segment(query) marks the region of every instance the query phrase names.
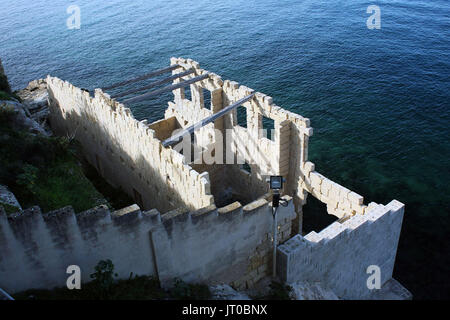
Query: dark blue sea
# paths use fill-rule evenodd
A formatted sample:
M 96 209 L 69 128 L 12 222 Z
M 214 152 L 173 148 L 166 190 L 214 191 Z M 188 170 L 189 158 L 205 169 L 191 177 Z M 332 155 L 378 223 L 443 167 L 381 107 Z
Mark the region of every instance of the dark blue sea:
M 16 89 L 24 88 L 29 81 L 51 74 L 85 88 L 100 87 L 168 65 L 170 56 L 180 56 L 197 60 L 202 67 L 272 96 L 276 104 L 311 119 L 314 134 L 310 141 L 310 157 L 319 172 L 364 196 L 366 202 L 373 201 L 386 204 L 394 198 L 406 204 L 405 214 L 394 276 L 419 299 L 450 298 L 449 224 L 450 192 L 450 0 L 395 0 L 374 2 L 358 0 L 308 0 L 152 1 L 92 0 L 62 1 L 0 0 L 0 55 L 12 86 Z M 143 103 L 132 107 L 136 118 L 154 120 L 162 117 L 170 95 L 165 95 L 162 100 Z M 368 5 L 379 5 L 381 12 L 381 28 L 369 30 L 366 25 Z M 68 29 L 66 8 L 72 4 L 78 5 L 81 11 L 81 29 Z M 313 213 L 326 215 L 326 211 Z

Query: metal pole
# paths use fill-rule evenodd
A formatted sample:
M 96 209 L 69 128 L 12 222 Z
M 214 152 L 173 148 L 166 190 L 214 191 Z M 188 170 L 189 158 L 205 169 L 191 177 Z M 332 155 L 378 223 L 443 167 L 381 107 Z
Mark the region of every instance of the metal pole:
M 184 72 L 180 73 L 179 73 L 164 79 L 150 83 L 150 84 L 145 86 L 138 89 L 131 90 L 117 94 L 118 95 L 113 95 L 110 97 L 114 99 L 125 96 L 145 90 L 150 89 L 164 83 L 170 82 L 173 80 L 184 77 L 185 76 L 195 72 L 194 70 L 190 69 Z
M 253 98 L 255 94 L 253 93 L 248 96 L 239 100 L 216 113 L 206 118 L 183 130 L 167 139 L 162 142 L 163 146 L 166 147 L 173 145 L 179 142 L 186 134 L 192 134 L 196 130 L 214 121 L 223 116 L 227 113 Z
M 277 211 L 277 207 L 273 208 L 272 207 L 273 215 L 273 278 L 276 278 L 276 255 L 277 237 L 277 220 L 276 215 Z
M 208 73 L 201 75 L 179 83 L 164 87 L 160 89 L 143 94 L 136 97 L 130 98 L 123 101 L 121 102 L 124 103 L 129 103 L 142 101 L 147 99 L 150 97 L 163 93 L 185 87 L 196 82 L 203 80 L 209 77 Z
M 120 82 L 109 86 L 104 87 L 100 88 L 104 91 L 107 90 L 126 85 L 132 83 L 148 79 L 149 78 L 154 77 L 161 74 L 170 72 L 176 69 L 182 67 L 178 65 L 172 65 L 172 66 L 154 71 L 146 74 L 142 76 L 132 79 Z
M 10 295 L 0 288 L 0 295 L 3 295 L 4 297 L 3 301 L 4 300 L 13 300 L 15 299 L 10 296 Z M 1 298 L 0 300 L 2 300 Z

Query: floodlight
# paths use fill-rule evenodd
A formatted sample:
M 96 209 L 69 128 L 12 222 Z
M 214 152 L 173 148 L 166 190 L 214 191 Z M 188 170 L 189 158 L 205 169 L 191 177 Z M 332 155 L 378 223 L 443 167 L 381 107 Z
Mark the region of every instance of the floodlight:
M 274 190 L 278 190 L 282 189 L 283 185 L 283 177 L 281 176 L 270 176 L 270 180 L 269 185 L 270 183 L 270 189 Z

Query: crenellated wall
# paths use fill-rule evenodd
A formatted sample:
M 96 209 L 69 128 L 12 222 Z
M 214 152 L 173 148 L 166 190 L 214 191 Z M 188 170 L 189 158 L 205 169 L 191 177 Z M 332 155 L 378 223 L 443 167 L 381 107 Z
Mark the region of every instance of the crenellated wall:
M 282 279 L 288 283 L 293 283 L 299 281 L 319 282 L 326 287 L 332 289 L 335 294 L 344 299 L 362 299 L 367 298 L 375 291 L 369 289 L 367 285 L 368 278 L 374 272 L 367 268 L 372 265 L 380 267 L 380 281 L 381 286 L 392 278 L 393 271 L 402 222 L 404 211 L 404 204 L 394 200 L 385 206 L 372 203 L 363 215 L 356 215 L 351 217 L 343 223 L 335 222 L 320 232 L 312 232 L 304 237 L 298 234 L 277 248 L 277 270 Z
M 37 206 L 7 217 L 2 207 L 0 210 L 0 286 L 7 291 L 12 293 L 32 288 L 49 288 L 65 286 L 68 275 L 65 271 L 69 265 L 80 265 L 83 282 L 90 281 L 89 275 L 93 273 L 95 265 L 102 259 L 111 259 L 120 278 L 127 279 L 131 274 L 152 275 L 159 278 L 163 286 L 170 286 L 174 277 L 189 281 L 213 283 L 231 283 L 237 287 L 244 288 L 270 273 L 270 261 L 266 258 L 257 264 L 250 258 L 257 256 L 271 255 L 271 247 L 266 244 L 272 229 L 271 207 L 266 199 L 258 199 L 245 207 L 237 203 L 218 209 L 213 204 L 197 211 L 178 209 L 161 215 L 157 210 L 143 211 L 136 205 L 112 212 L 105 205 L 77 214 L 69 207 L 43 214 Z M 295 216 L 291 197 L 285 197 L 290 205 L 279 210 L 281 239 L 286 240 L 291 221 Z
M 189 209 L 199 209 L 214 203 L 213 197 L 210 193 L 209 178 L 205 175 L 201 175 L 184 162 L 183 156 L 171 148 L 163 147 L 154 130 L 150 128 L 146 121 L 137 121 L 128 108 L 112 99 L 98 88 L 95 92 L 95 98 L 90 97 L 89 93 L 75 87 L 69 83 L 56 78 L 48 77 L 47 82 L 49 95 L 50 121 L 53 130 L 59 134 L 73 136 L 81 143 L 85 155 L 88 160 L 100 173 L 107 180 L 113 185 L 121 188 L 133 198 L 144 209 L 156 208 L 162 212 L 181 207 L 185 207 Z

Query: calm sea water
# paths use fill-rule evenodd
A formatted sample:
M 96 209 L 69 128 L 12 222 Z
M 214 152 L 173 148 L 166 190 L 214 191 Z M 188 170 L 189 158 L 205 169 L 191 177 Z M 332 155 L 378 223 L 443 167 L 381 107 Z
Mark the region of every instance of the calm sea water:
M 31 80 L 51 74 L 85 88 L 102 86 L 168 65 L 170 56 L 191 57 L 207 69 L 272 96 L 278 105 L 310 118 L 315 131 L 311 140 L 310 157 L 318 171 L 339 183 L 364 195 L 367 202 L 373 201 L 385 204 L 395 198 L 407 205 L 394 276 L 419 298 L 449 298 L 450 276 L 449 268 L 450 154 L 450 1 L 444 0 L 337 1 L 291 0 L 235 1 L 108 1 L 78 0 L 71 3 L 63 1 L 0 0 L 0 54 L 14 90 L 22 88 Z M 154 120 L 162 117 L 166 103 L 155 101 L 133 106 L 136 118 Z M 375 3 L 381 7 L 381 30 L 370 30 L 366 27 L 367 7 Z M 66 26 L 68 4 L 77 4 L 81 10 L 81 30 L 68 30 Z

